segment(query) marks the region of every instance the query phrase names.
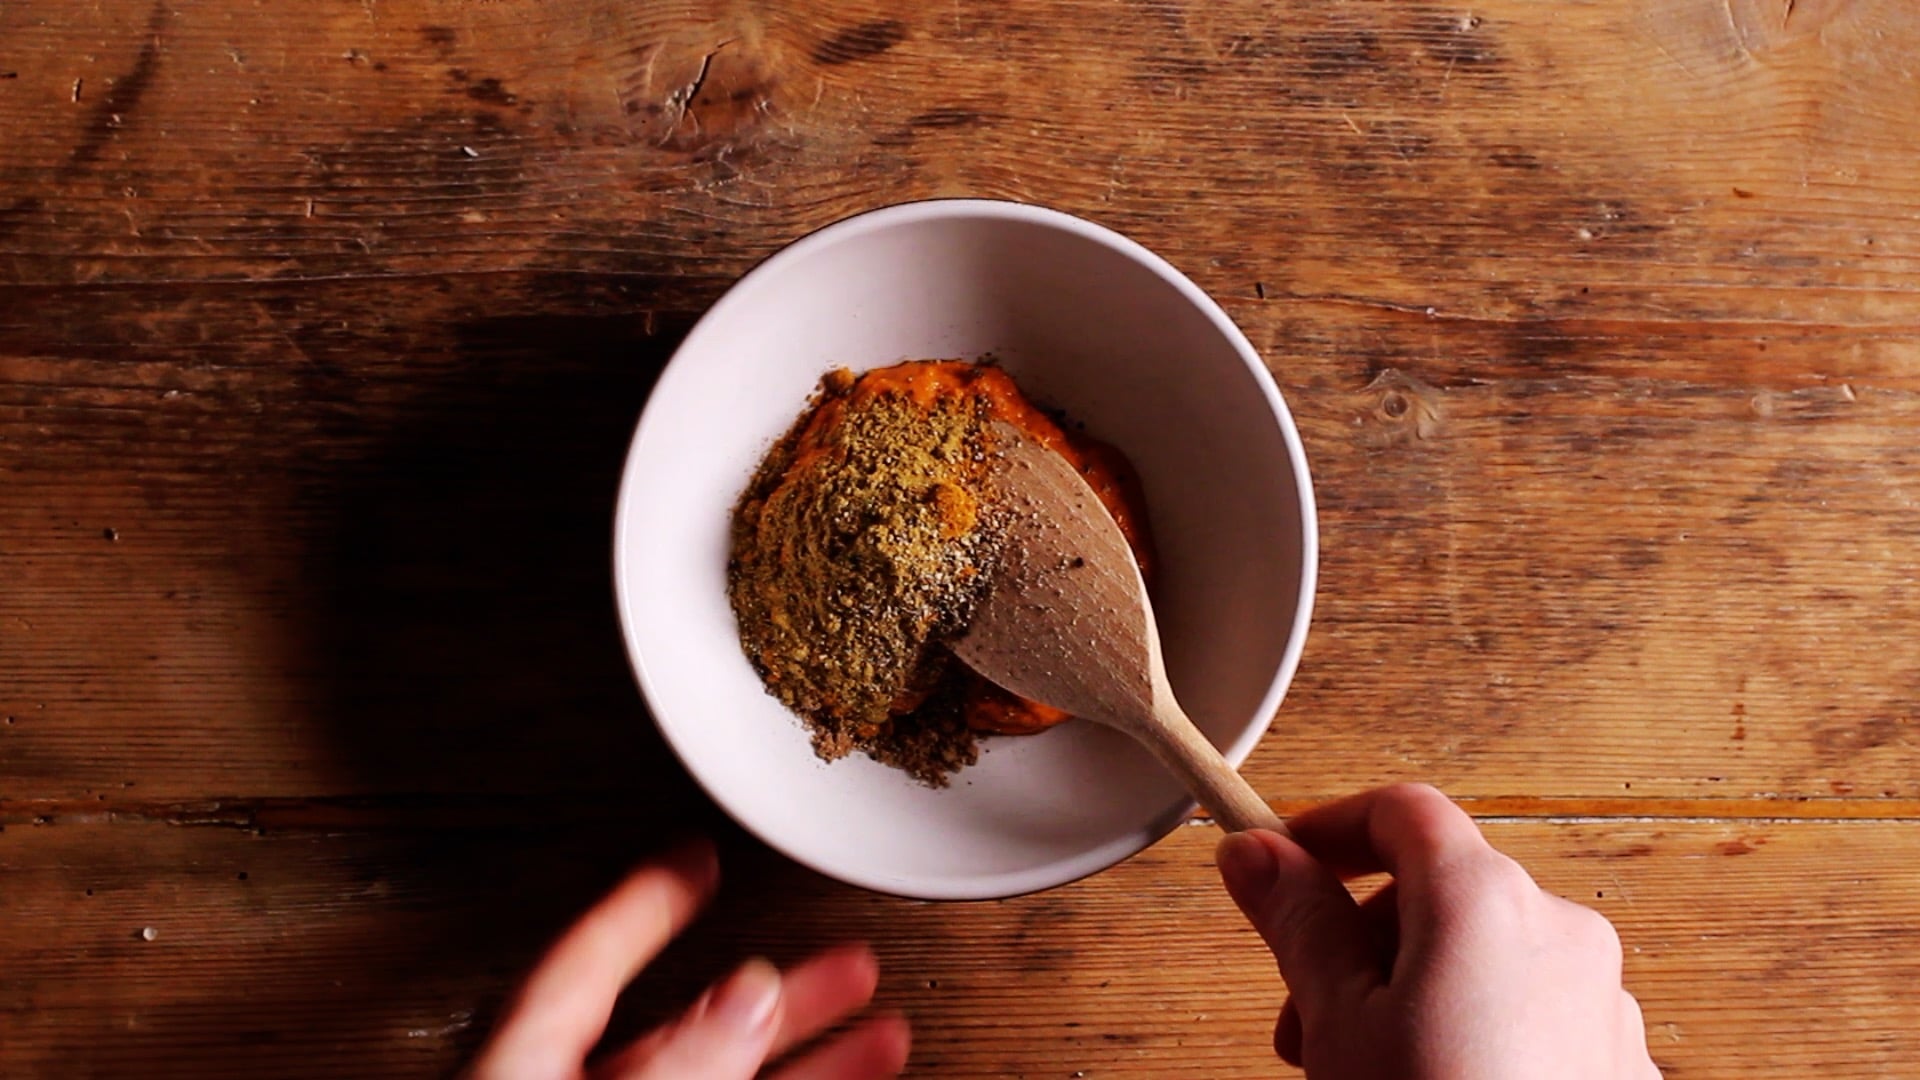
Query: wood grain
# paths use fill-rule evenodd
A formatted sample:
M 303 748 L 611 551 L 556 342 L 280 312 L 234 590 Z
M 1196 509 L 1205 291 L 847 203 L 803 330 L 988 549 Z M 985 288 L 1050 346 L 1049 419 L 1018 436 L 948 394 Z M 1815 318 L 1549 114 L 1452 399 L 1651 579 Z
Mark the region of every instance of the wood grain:
M 444 1072 L 474 1048 L 516 975 L 568 915 L 651 841 L 634 827 L 492 828 L 379 833 L 177 828 L 150 823 L 89 830 L 10 827 L 0 837 L 0 864 L 9 880 L 0 915 L 40 928 L 30 946 L 17 942 L 0 995 L 0 1038 L 13 1075 L 412 1076 Z M 905 1009 L 916 1024 L 916 1073 L 960 1077 L 1072 1075 L 1195 1078 L 1294 1075 L 1273 1062 L 1266 1040 L 1283 993 L 1274 970 L 1211 876 L 1212 829 L 1188 828 L 1111 872 L 1043 894 L 996 903 L 926 905 L 840 887 L 740 844 L 727 850 L 727 882 L 714 912 L 631 993 L 618 1028 L 629 1032 L 672 1012 L 739 957 L 762 953 L 787 962 L 824 943 L 863 937 L 877 941 L 883 962 L 882 1006 Z M 1489 836 L 1529 865 L 1544 886 L 1598 908 L 1615 921 L 1627 946 L 1627 982 L 1643 1003 L 1654 1054 L 1669 1076 L 1898 1075 L 1920 1050 L 1907 991 L 1920 972 L 1920 853 L 1911 824 L 1492 821 Z
M 1467 800 L 1546 881 L 1617 919 L 1668 1075 L 1889 1075 L 1913 1060 L 1911 822 L 1920 818 L 1920 486 L 1920 80 L 1920 12 L 1900 0 L 1641 0 L 1454 4 L 1155 0 L 954 4 L 370 1 L 327 5 L 24 2 L 0 6 L 0 854 L 0 1073 L 413 1075 L 447 1067 L 536 941 L 669 824 L 718 823 L 645 722 L 612 622 L 606 552 L 617 466 L 654 376 L 695 317 L 753 262 L 814 227 L 887 201 L 956 194 L 1036 200 L 1119 227 L 1165 255 L 1223 303 L 1267 360 L 1303 429 L 1322 515 L 1322 585 L 1304 665 L 1249 778 L 1283 809 L 1392 779 L 1431 779 Z M 889 962 L 888 996 L 921 1017 L 923 1075 L 1264 1075 L 1269 972 L 1207 883 L 1199 829 L 1107 875 L 1008 905 L 920 908 L 839 890 L 743 849 L 756 881 L 799 906 L 702 939 L 724 954 L 846 929 L 876 935 Z M 690 992 L 702 963 L 688 949 L 641 1012 Z

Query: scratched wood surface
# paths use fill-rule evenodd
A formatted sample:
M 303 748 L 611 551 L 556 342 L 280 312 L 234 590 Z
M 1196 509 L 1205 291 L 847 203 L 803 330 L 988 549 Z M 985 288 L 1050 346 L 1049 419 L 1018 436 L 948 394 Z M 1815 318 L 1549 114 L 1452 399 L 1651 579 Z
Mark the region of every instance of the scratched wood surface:
M 32 1075 L 353 1076 L 430 1074 L 471 1049 L 512 974 L 530 960 L 544 935 L 646 845 L 646 821 L 534 827 L 253 832 L 138 822 L 88 829 L 63 822 L 7 832 L 0 916 L 39 928 L 13 941 L 0 1028 L 12 1072 Z M 918 1024 L 917 1073 L 933 1076 L 1258 1077 L 1277 1073 L 1268 1042 L 1281 993 L 1276 971 L 1218 889 L 1209 885 L 1212 828 L 1189 828 L 1105 875 L 1046 893 L 992 905 L 905 905 L 803 874 L 735 845 L 717 910 L 651 974 L 622 1031 L 659 1017 L 746 954 L 796 957 L 808 948 L 862 934 L 877 941 L 884 969 L 880 1003 L 909 1010 Z M 1920 886 L 1920 850 L 1910 823 L 1580 822 L 1501 819 L 1487 826 L 1494 841 L 1528 863 L 1544 885 L 1608 913 L 1626 941 L 1626 971 L 1647 1012 L 1653 1054 L 1671 1076 L 1898 1076 L 1912 1067 L 1911 988 L 1920 972 L 1912 898 Z
M 1314 633 L 1276 732 L 1246 771 L 1287 808 L 1391 779 L 1431 779 L 1467 801 L 1546 883 L 1615 917 L 1669 1076 L 1889 1076 L 1920 1058 L 1914 820 L 1920 819 L 1920 173 L 1920 11 L 1900 0 L 972 3 L 387 2 L 277 5 L 28 1 L 0 6 L 0 1053 L 0 1075 L 437 1075 L 458 1064 L 537 941 L 666 832 L 724 826 L 648 729 L 612 621 L 606 552 L 620 454 L 653 378 L 693 319 L 751 263 L 812 228 L 880 203 L 948 194 L 1036 200 L 1119 227 L 1164 254 L 1222 302 L 1268 360 L 1308 442 L 1325 556 Z M 725 911 L 636 995 L 634 1024 L 665 1012 L 732 956 L 853 933 L 875 938 L 889 967 L 883 996 L 918 1020 L 920 1076 L 1265 1076 L 1274 978 L 1211 884 L 1205 830 L 1188 828 L 1122 868 L 1008 904 L 922 907 L 840 889 L 735 840 Z

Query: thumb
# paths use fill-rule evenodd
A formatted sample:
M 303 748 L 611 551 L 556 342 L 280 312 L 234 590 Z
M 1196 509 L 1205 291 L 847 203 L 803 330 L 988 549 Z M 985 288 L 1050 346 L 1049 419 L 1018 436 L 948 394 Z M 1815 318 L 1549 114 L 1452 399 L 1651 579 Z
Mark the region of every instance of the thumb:
M 613 1073 L 622 1080 L 749 1080 L 756 1076 L 770 1051 L 780 1023 L 782 982 L 780 972 L 765 960 L 750 960 L 696 1003 L 681 1020 L 652 1043 L 642 1061 Z
M 1216 858 L 1227 891 L 1272 951 L 1304 1022 L 1309 1024 L 1337 999 L 1373 988 L 1384 980 L 1370 930 L 1349 891 L 1332 872 L 1292 840 L 1262 829 L 1229 834 L 1217 847 Z

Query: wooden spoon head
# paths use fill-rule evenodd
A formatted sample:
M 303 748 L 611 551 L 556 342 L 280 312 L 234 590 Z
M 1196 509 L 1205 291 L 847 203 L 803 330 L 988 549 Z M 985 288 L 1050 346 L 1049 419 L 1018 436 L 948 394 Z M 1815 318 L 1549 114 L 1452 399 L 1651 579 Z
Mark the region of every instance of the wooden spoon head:
M 1124 535 L 1090 486 L 1067 460 L 1010 426 L 996 422 L 996 484 L 1005 514 L 1006 535 L 1001 563 L 964 636 L 953 644 L 954 654 L 987 679 L 1019 695 L 1088 719 L 1129 730 L 1152 720 L 1157 695 L 1164 693 L 1165 677 L 1154 620 L 1140 571 Z
M 1015 694 L 1118 729 L 1143 743 L 1176 773 L 1225 829 L 1286 829 L 1269 805 L 1229 766 L 1180 709 L 1167 683 L 1151 606 L 1137 564 L 1123 534 L 1089 485 L 1065 459 L 1004 424 L 995 424 L 999 496 L 1006 512 L 1004 552 L 987 592 L 953 651 L 977 672 Z

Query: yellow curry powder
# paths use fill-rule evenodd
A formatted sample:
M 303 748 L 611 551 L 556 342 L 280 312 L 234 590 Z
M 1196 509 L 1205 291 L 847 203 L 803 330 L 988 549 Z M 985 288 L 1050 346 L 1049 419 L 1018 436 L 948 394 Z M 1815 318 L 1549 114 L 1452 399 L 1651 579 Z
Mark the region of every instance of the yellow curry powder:
M 1148 553 L 1137 487 L 1123 458 L 1101 443 L 1068 433 L 1027 401 L 1000 368 L 955 361 L 915 361 L 854 376 L 842 369 L 827 375 L 809 410 L 765 457 L 734 511 L 728 587 L 744 649 L 770 691 L 807 722 L 817 754 L 830 761 L 859 749 L 934 786 L 977 758 L 976 731 L 1026 733 L 1062 720 L 1065 715 L 994 688 L 952 659 L 944 644 L 958 636 L 992 575 L 999 532 L 991 484 L 992 422 L 1006 421 L 1076 464 L 1115 515 L 1146 568 Z

